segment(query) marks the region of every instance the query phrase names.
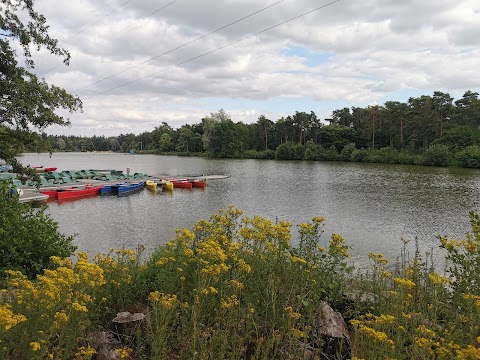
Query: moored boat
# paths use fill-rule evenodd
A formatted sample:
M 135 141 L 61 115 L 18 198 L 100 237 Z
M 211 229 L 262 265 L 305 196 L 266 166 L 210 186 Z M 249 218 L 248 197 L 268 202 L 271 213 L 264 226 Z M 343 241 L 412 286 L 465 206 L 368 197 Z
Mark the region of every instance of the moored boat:
M 193 186 L 191 182 L 189 182 L 186 180 L 171 180 L 170 182 L 172 183 L 175 188 L 179 188 L 192 189 Z
M 162 179 L 162 188 L 165 190 L 173 191 L 174 187 L 173 183 L 167 180 Z
M 141 191 L 145 186 L 145 182 L 141 182 L 137 183 L 128 183 L 118 184 L 112 185 L 119 197 L 120 196 L 125 196 Z
M 39 173 L 48 172 L 52 172 L 58 169 L 56 168 L 58 167 L 48 167 L 44 168 L 43 166 L 34 166 L 33 168 L 35 172 Z
M 48 195 L 48 197 L 47 201 L 53 201 L 57 199 L 57 189 L 53 189 L 49 190 L 43 190 L 39 192 L 46 195 Z
M 156 192 L 157 190 L 157 184 L 156 182 L 151 180 L 147 180 L 146 183 L 147 189 L 152 190 L 150 191 Z
M 99 194 L 102 187 L 102 185 L 98 186 L 88 187 L 82 189 L 76 188 L 65 189 L 64 191 L 57 191 L 57 196 L 58 200 L 60 200 L 78 198 L 88 195 L 95 195 Z
M 193 180 L 192 183 L 193 187 L 200 188 L 204 188 L 206 187 L 206 183 L 205 181 L 197 180 Z
M 114 189 L 112 185 L 104 185 L 100 190 L 100 195 L 102 196 L 109 195 L 113 195 L 115 193 Z

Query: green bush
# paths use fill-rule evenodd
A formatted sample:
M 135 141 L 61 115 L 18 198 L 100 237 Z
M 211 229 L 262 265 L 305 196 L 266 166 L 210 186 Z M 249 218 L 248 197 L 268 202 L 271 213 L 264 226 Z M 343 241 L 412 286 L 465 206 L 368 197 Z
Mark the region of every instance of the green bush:
M 356 162 L 366 162 L 369 156 L 369 150 L 365 149 L 361 148 L 363 149 L 357 149 L 352 152 L 351 157 L 351 161 Z
M 351 161 L 351 158 L 352 154 L 356 149 L 355 143 L 349 143 L 341 150 L 340 155 L 340 160 L 345 161 Z
M 305 148 L 300 144 L 294 144 L 290 142 L 285 142 L 277 147 L 275 154 L 276 159 L 283 160 L 300 160 L 304 159 L 305 153 Z
M 480 147 L 476 145 L 471 145 L 473 146 L 469 146 L 463 150 L 456 154 L 456 162 L 457 160 L 459 166 L 467 168 L 480 168 Z
M 77 248 L 72 244 L 73 236 L 66 237 L 58 231 L 58 223 L 53 220 L 40 209 L 34 209 L 28 204 L 19 203 L 18 197 L 9 197 L 10 185 L 0 180 L 0 277 L 3 277 L 3 270 L 17 270 L 32 278 L 51 265 L 50 256 L 57 256 L 63 258 L 71 256 Z
M 319 151 L 320 147 L 317 143 L 316 145 L 312 140 L 310 140 L 306 143 L 305 150 L 305 159 L 308 160 L 320 160 L 319 157 Z
M 275 159 L 275 151 L 270 149 L 266 149 L 268 150 L 259 151 L 255 150 L 246 150 L 243 155 L 243 158 L 254 159 Z
M 335 146 L 333 145 L 328 148 L 320 147 L 319 156 L 319 160 L 330 161 L 337 161 L 338 159 L 338 154 Z
M 409 165 L 414 165 L 415 163 L 415 155 L 407 151 L 399 151 L 397 157 L 397 162 L 398 164 Z
M 449 150 L 448 146 L 440 144 L 430 145 L 424 155 L 423 164 L 431 166 L 448 166 L 451 161 L 451 154 Z

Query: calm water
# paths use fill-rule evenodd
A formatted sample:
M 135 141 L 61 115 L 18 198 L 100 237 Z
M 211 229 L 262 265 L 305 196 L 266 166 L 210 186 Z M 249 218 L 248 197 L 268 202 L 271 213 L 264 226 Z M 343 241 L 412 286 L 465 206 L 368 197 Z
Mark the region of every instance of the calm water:
M 267 160 L 223 160 L 147 155 L 135 155 L 96 153 L 55 153 L 51 158 L 46 154 L 26 154 L 18 158 L 25 164 L 57 167 L 61 170 L 78 169 L 114 169 L 158 175 L 181 175 L 220 174 L 229 175 L 226 179 L 210 181 L 206 189 L 181 190 L 156 194 L 146 191 L 123 198 L 110 197 L 87 199 L 63 204 L 51 203 L 46 211 L 60 224 L 60 230 L 67 234 L 76 234 L 75 243 L 79 248 L 93 253 L 108 252 L 110 248 L 133 247 L 140 243 L 146 246 L 147 252 L 171 239 L 178 228 L 191 228 L 199 219 L 208 219 L 210 215 L 231 204 L 244 211 L 247 216 L 260 215 L 272 220 L 287 220 L 295 224 L 309 220 L 314 216 L 326 217 L 325 240 L 333 232 L 340 233 L 351 247 L 352 259 L 357 263 L 365 262 L 368 252 L 381 252 L 393 261 L 402 246 L 401 238 L 418 241 L 422 252 L 431 251 L 438 256 L 437 234 L 462 237 L 469 230 L 468 211 L 480 209 L 480 171 L 476 170 L 371 164 L 313 162 L 291 162 Z

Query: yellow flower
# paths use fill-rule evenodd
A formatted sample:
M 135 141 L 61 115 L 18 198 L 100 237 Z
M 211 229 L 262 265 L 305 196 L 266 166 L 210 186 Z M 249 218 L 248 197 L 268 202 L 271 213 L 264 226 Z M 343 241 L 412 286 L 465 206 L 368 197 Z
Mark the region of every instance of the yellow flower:
M 298 339 L 302 338 L 306 335 L 300 330 L 295 328 L 291 328 L 290 331 L 291 334 L 293 338 Z
M 450 279 L 446 277 L 444 277 L 435 273 L 429 273 L 428 276 L 429 280 L 434 284 L 438 284 L 442 285 L 450 282 Z
M 416 286 L 415 282 L 412 281 L 407 279 L 401 278 L 393 278 L 393 281 L 397 284 L 403 286 L 409 287 L 413 287 Z
M 20 314 L 14 314 L 11 309 L 11 305 L 0 305 L 0 328 L 2 328 L 6 331 L 7 331 L 14 326 L 22 322 L 27 320 L 27 319 L 24 315 Z
M 89 346 L 85 347 L 83 345 L 75 355 L 78 356 L 91 356 L 95 354 L 96 354 L 96 350 L 93 347 Z
M 175 304 L 177 300 L 177 295 L 164 294 L 159 292 L 160 291 L 155 291 L 151 293 L 150 292 L 149 299 L 150 301 L 155 303 L 159 303 L 163 308 L 168 309 L 172 308 Z
M 157 266 L 161 266 L 167 263 L 168 263 L 169 259 L 165 257 L 163 257 L 159 259 L 156 263 Z
M 37 351 L 41 349 L 41 346 L 39 342 L 32 342 L 30 343 L 30 347 L 31 347 L 33 351 Z
M 477 348 L 471 345 L 469 345 L 465 348 L 460 350 L 457 350 L 457 359 L 462 360 L 471 360 L 480 359 L 480 348 Z
M 242 289 L 244 288 L 244 284 L 238 281 L 239 280 L 232 279 L 231 281 L 230 279 L 230 284 L 233 288 L 238 289 Z
M 116 354 L 118 355 L 120 359 L 126 359 L 130 358 L 131 353 L 133 352 L 133 349 L 124 347 L 125 348 L 121 348 L 115 349 Z
M 239 305 L 240 302 L 239 301 L 236 295 L 232 295 L 232 296 L 226 298 L 222 298 L 221 301 L 220 306 L 221 304 L 221 308 L 226 309 Z
M 72 304 L 72 308 L 77 311 L 82 312 L 88 312 L 88 308 L 87 310 L 86 306 L 82 305 L 77 302 L 73 302 Z
M 64 310 L 55 313 L 54 318 L 55 319 L 53 324 L 56 329 L 60 328 L 61 324 L 67 321 L 68 320 L 68 316 Z
M 379 263 L 377 264 L 382 264 L 384 265 L 388 263 L 388 260 L 384 258 L 383 254 L 377 253 L 369 253 L 368 257 L 375 262 Z
M 243 271 L 247 273 L 250 273 L 252 269 L 250 265 L 245 262 L 245 260 L 241 259 L 239 259 L 237 263 L 238 268 Z

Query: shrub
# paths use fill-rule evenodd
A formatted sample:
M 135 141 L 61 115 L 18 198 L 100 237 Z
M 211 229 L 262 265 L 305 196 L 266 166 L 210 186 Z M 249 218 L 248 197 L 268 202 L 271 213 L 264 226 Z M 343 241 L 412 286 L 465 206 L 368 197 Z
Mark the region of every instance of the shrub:
M 300 144 L 294 144 L 290 142 L 285 142 L 277 147 L 275 154 L 276 159 L 283 160 L 301 160 L 304 158 L 305 154 L 305 148 Z
M 72 244 L 73 236 L 68 237 L 58 232 L 58 224 L 41 210 L 32 208 L 30 204 L 19 203 L 18 197 L 9 197 L 9 184 L 0 181 L 0 240 L 0 264 L 1 278 L 4 270 L 18 270 L 29 277 L 33 278 L 51 265 L 50 257 L 55 256 L 63 258 L 71 256 L 77 248 Z
M 352 152 L 351 157 L 351 161 L 356 162 L 366 162 L 369 156 L 369 150 L 365 149 L 361 148 L 363 149 L 356 149 Z
M 480 147 L 477 145 L 473 145 L 467 147 L 463 150 L 457 153 L 456 156 L 456 162 L 457 160 L 459 166 L 467 168 L 480 168 Z
M 430 145 L 424 155 L 423 162 L 424 165 L 435 166 L 448 166 L 451 161 L 451 154 L 448 147 L 446 145 L 438 144 Z
M 352 153 L 356 150 L 355 143 L 349 143 L 341 150 L 340 155 L 340 160 L 345 161 L 351 161 Z

